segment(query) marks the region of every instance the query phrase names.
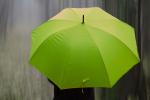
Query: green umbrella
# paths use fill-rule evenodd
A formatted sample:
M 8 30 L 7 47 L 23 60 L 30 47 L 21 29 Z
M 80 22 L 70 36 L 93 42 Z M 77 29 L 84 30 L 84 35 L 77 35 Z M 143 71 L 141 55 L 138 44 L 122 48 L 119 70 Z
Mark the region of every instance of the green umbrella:
M 136 64 L 139 62 L 139 58 L 137 50 L 135 35 L 134 30 L 132 27 L 121 21 L 97 7 L 90 8 L 67 8 L 63 10 L 55 16 L 32 31 L 32 46 L 30 56 L 30 63 L 46 76 L 53 82 L 61 89 L 75 88 L 86 87 L 111 87 L 129 70 Z

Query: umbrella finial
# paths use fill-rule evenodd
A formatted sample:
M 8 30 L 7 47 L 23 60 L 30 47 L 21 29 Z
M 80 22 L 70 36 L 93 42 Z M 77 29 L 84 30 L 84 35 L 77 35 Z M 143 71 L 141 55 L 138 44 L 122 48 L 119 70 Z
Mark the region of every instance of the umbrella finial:
M 84 15 L 83 13 L 82 20 L 82 24 L 84 24 Z

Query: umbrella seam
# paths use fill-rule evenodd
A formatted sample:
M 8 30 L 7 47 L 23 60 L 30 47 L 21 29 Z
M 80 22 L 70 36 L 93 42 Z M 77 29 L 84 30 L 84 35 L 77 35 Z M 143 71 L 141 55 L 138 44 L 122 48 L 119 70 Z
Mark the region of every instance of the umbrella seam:
M 116 39 L 117 40 L 121 42 L 124 46 L 128 48 L 130 52 L 132 52 L 133 55 L 138 59 L 139 59 L 138 55 L 135 54 L 125 43 L 118 38 L 108 32 L 104 30 L 102 30 L 96 27 L 92 26 L 88 24 L 88 26 L 95 28 L 108 34 L 109 35 L 110 35 Z
M 50 19 L 47 21 L 62 21 L 75 22 L 79 22 L 75 20 L 62 19 L 55 18 L 57 19 Z
M 40 48 L 44 42 L 46 42 L 47 39 L 51 36 L 55 35 L 55 34 L 68 29 L 69 28 L 65 28 L 65 29 L 60 30 L 51 34 L 41 42 L 41 43 L 37 48 L 30 58 L 30 60 L 31 62 L 33 58 Z M 72 27 L 68 27 L 71 28 L 76 26 L 78 25 L 73 25 Z
M 67 9 L 73 12 L 78 18 L 80 18 L 78 14 L 71 8 L 69 9 Z
M 36 50 L 32 57 L 31 56 L 30 61 L 32 61 L 32 60 L 36 54 L 38 52 L 39 52 L 40 47 L 41 49 L 42 44 L 44 44 L 47 40 L 48 38 L 57 34 L 61 34 L 61 31 L 64 31 L 69 29 L 67 28 L 65 29 L 55 32 L 47 37 L 40 45 Z M 64 78 L 63 77 L 65 74 L 66 70 L 65 68 L 62 74 L 61 73 L 62 76 L 60 78 L 60 82 L 58 83 L 63 83 Z M 64 88 L 62 84 L 61 86 L 56 84 L 56 82 L 54 83 L 58 86 L 60 86 L 60 88 Z M 77 26 L 78 25 L 74 25 L 74 26 L 68 28 L 71 28 L 72 28 Z M 54 81 L 53 79 L 52 81 Z M 66 62 L 67 62 L 67 61 L 66 60 Z M 32 62 L 30 62 L 30 63 L 31 63 Z M 65 65 L 64 64 L 64 66 L 65 66 Z M 49 79 L 50 79 L 50 78 L 49 77 Z
M 106 64 L 104 63 L 104 60 L 103 61 L 102 55 L 99 48 L 97 47 L 97 44 L 88 30 L 86 29 L 86 27 L 85 28 L 86 30 L 88 31 L 87 33 L 89 34 L 90 37 L 91 37 L 91 39 L 95 45 L 95 46 L 99 53 L 102 60 L 102 61 L 104 65 L 105 66 L 104 68 L 106 72 L 107 78 L 108 78 L 108 82 L 110 87 L 111 86 L 111 84 L 107 69 L 105 68 L 106 67 Z M 88 32 L 89 32 L 89 33 Z
M 72 22 L 74 21 L 66 20 L 60 20 L 56 19 L 58 20 L 49 20 L 45 23 L 48 23 L 48 21 L 63 21 Z M 56 33 L 57 32 L 67 29 L 68 27 L 67 28 L 61 29 L 55 32 L 53 32 L 49 35 L 52 35 Z M 37 33 L 35 28 L 34 31 L 33 29 L 31 33 L 34 34 L 32 33 Z M 29 59 L 31 59 L 33 54 L 31 56 L 31 53 Z M 69 28 L 73 28 L 71 27 L 69 25 Z M 39 27 L 41 26 L 37 27 L 38 30 Z M 46 39 L 42 40 L 43 43 L 44 40 Z M 40 42 L 39 47 L 41 44 Z M 78 24 L 77 22 L 76 24 Z M 75 26 L 74 24 L 73 26 Z M 45 32 L 44 30 L 43 32 Z M 42 25 L 43 25 L 43 24 L 42 23 Z M 37 48 L 38 50 L 38 47 Z M 36 50 L 35 49 L 35 51 L 36 51 Z

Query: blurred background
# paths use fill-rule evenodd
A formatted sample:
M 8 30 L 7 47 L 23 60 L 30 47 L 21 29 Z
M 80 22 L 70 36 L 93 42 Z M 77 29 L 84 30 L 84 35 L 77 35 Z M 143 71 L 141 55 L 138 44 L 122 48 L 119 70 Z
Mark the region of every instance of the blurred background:
M 0 100 L 53 100 L 54 91 L 53 90 L 53 85 L 48 82 L 48 80 L 35 69 L 29 65 L 28 60 L 29 56 L 29 52 L 31 45 L 31 31 L 36 27 L 44 22 L 56 14 L 64 8 L 69 7 L 91 7 L 96 6 L 100 7 L 114 16 L 121 20 L 126 22 L 135 28 L 137 41 L 138 46 L 141 59 L 141 63 L 136 66 L 129 71 L 112 89 L 99 88 L 95 88 L 94 91 L 95 100 L 150 100 L 150 44 L 149 46 L 150 40 L 150 0 L 0 0 Z

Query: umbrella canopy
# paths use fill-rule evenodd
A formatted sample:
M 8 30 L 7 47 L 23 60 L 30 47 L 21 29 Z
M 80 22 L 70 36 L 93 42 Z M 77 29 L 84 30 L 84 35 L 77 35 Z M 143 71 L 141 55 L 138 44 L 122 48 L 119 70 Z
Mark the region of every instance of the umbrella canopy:
M 130 69 L 139 62 L 139 58 L 137 50 L 134 29 L 130 26 L 114 17 L 101 9 L 97 7 L 90 8 L 66 8 L 43 24 L 33 30 L 32 35 L 32 46 L 30 56 L 30 63 L 46 76 L 60 88 L 62 89 L 88 87 L 111 87 Z

